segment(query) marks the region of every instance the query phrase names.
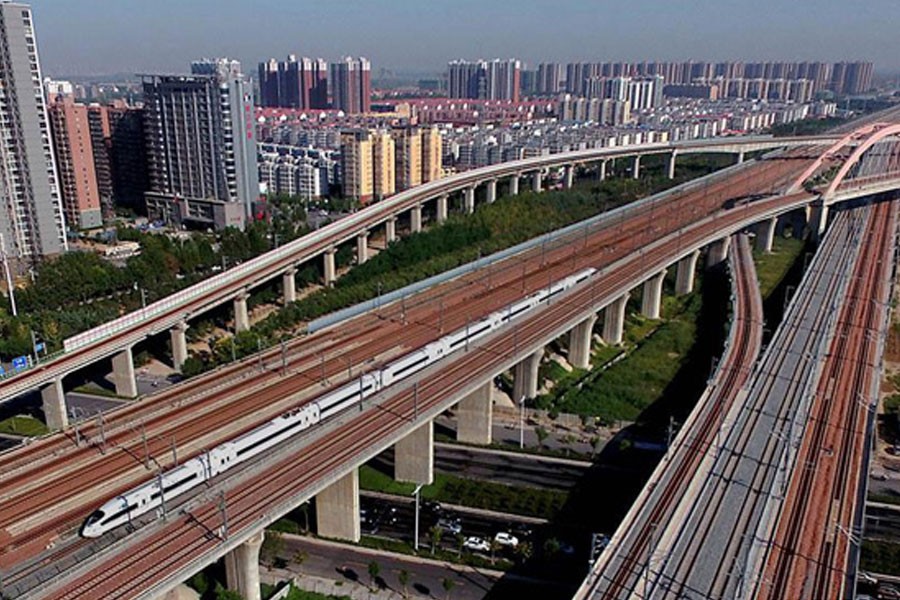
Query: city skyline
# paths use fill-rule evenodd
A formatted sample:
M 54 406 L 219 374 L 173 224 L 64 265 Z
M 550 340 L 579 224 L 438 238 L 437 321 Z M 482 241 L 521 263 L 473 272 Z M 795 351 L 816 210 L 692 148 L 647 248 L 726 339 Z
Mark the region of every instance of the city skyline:
M 653 0 L 641 0 L 624 11 L 603 10 L 588 2 L 572 0 L 551 5 L 503 0 L 488 5 L 462 0 L 451 6 L 419 5 L 404 1 L 390 2 L 374 15 L 359 2 L 300 5 L 269 0 L 251 6 L 232 0 L 213 4 L 208 0 L 198 0 L 187 5 L 165 1 L 153 4 L 152 12 L 139 3 L 121 2 L 109 6 L 96 0 L 72 3 L 55 0 L 37 0 L 34 9 L 45 72 L 53 76 L 110 74 L 173 70 L 189 59 L 228 55 L 247 65 L 293 53 L 335 59 L 344 55 L 362 55 L 372 60 L 374 75 L 382 68 L 414 72 L 442 72 L 449 59 L 518 58 L 533 66 L 540 62 L 565 62 L 585 60 L 774 60 L 875 61 L 877 72 L 892 73 L 900 70 L 891 24 L 900 18 L 900 4 L 886 0 L 877 0 L 849 11 L 833 2 L 782 4 L 769 0 L 753 3 L 700 1 L 690 11 Z M 82 35 L 71 35 L 74 26 Z M 691 15 L 704 14 L 702 21 Z

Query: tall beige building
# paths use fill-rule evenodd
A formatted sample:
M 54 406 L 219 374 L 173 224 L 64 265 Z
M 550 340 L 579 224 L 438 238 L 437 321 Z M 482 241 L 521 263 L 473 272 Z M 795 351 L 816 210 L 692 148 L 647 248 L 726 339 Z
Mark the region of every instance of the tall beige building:
M 380 200 L 396 193 L 395 160 L 395 141 L 387 131 L 376 131 L 371 134 L 371 138 L 373 161 L 373 192 L 376 200 Z
M 441 135 L 437 128 L 433 127 L 422 131 L 421 138 L 421 155 L 422 153 L 421 165 L 422 169 L 421 182 L 425 183 L 436 180 L 441 178 L 442 154 L 442 146 Z
M 373 151 L 370 133 L 364 130 L 341 133 L 341 145 L 343 180 L 343 192 L 345 197 L 353 198 L 364 204 L 370 202 L 374 197 L 373 158 Z
M 422 135 L 420 130 L 415 128 L 398 128 L 393 130 L 393 135 L 396 147 L 396 182 L 398 190 L 406 190 L 421 184 L 423 171 L 422 166 Z

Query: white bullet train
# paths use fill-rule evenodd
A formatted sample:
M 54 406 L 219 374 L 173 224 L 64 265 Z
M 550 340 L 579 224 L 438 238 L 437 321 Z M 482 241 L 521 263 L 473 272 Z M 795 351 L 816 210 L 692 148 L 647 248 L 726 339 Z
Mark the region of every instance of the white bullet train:
M 596 270 L 589 268 L 545 288 L 519 301 L 508 308 L 494 313 L 396 360 L 379 371 L 370 372 L 336 390 L 288 412 L 234 439 L 224 443 L 141 485 L 109 500 L 87 518 L 80 533 L 87 538 L 95 538 L 154 509 L 236 465 L 249 459 L 324 420 L 352 406 L 357 405 L 380 390 L 409 377 L 500 327 L 514 320 L 592 276 Z

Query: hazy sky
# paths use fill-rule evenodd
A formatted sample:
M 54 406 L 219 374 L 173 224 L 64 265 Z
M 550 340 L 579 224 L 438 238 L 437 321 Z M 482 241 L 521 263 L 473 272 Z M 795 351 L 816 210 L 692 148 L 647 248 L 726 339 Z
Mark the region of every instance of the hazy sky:
M 873 60 L 880 71 L 900 71 L 900 0 L 317 0 L 33 0 L 33 6 L 43 69 L 49 75 L 161 71 L 184 71 L 191 60 L 205 56 L 228 56 L 240 59 L 248 72 L 260 59 L 292 53 L 333 59 L 345 54 L 367 56 L 379 68 L 440 71 L 451 58 L 518 57 L 528 62 L 586 60 L 780 59 Z

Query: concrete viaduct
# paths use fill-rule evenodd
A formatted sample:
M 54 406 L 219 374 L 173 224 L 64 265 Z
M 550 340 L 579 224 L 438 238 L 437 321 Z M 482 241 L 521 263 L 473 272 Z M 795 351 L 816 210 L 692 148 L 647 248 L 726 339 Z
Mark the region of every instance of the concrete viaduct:
M 235 330 L 239 332 L 250 328 L 247 301 L 252 288 L 281 277 L 284 303 L 296 300 L 295 275 L 300 264 L 322 257 L 325 284 L 332 285 L 335 280 L 335 253 L 339 245 L 355 240 L 358 264 L 368 259 L 368 236 L 374 228 L 383 227 L 388 244 L 397 238 L 397 222 L 401 214 L 408 214 L 410 232 L 420 232 L 423 226 L 423 206 L 433 202 L 435 219 L 439 223 L 448 218 L 450 194 L 462 192 L 462 210 L 467 213 L 474 212 L 477 188 L 484 187 L 486 203 L 497 199 L 499 179 L 507 179 L 509 195 L 518 195 L 522 178 L 529 180 L 531 191 L 542 191 L 545 171 L 551 168 L 564 168 L 563 186 L 573 185 L 576 167 L 595 165 L 600 179 L 606 178 L 608 162 L 617 159 L 632 158 L 631 175 L 639 178 L 642 156 L 665 155 L 667 176 L 674 177 L 677 156 L 704 153 L 725 153 L 735 155 L 739 164 L 747 153 L 781 148 L 840 143 L 842 138 L 834 135 L 785 138 L 759 137 L 739 137 L 602 148 L 550 155 L 499 164 L 451 176 L 398 194 L 218 275 L 108 323 L 65 340 L 65 351 L 59 356 L 0 382 L 0 402 L 40 389 L 48 427 L 61 430 L 69 424 L 64 398 L 63 380 L 69 373 L 111 357 L 116 394 L 123 397 L 137 397 L 132 351 L 133 346 L 148 337 L 169 331 L 174 365 L 179 370 L 187 356 L 186 332 L 189 320 L 206 311 L 227 302 L 233 302 Z

